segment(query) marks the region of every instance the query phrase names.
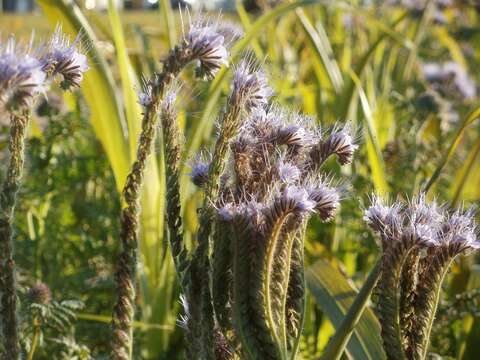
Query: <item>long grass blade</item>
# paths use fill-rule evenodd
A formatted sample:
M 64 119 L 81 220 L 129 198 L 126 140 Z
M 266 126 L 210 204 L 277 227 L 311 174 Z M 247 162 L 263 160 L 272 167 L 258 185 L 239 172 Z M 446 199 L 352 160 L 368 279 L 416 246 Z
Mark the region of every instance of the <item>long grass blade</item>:
M 342 356 L 356 326 L 360 320 L 363 313 L 367 306 L 368 300 L 380 276 L 381 272 L 380 262 L 377 262 L 371 271 L 359 292 L 340 325 L 337 328 L 335 334 L 327 346 L 321 358 L 323 360 L 339 360 Z
M 470 112 L 464 119 L 460 124 L 454 137 L 452 142 L 449 147 L 447 151 L 441 159 L 436 169 L 426 184 L 423 189 L 424 192 L 428 192 L 432 186 L 436 181 L 439 177 L 443 169 L 448 162 L 452 157 L 456 149 L 461 142 L 462 136 L 467 127 L 480 117 L 480 106 Z

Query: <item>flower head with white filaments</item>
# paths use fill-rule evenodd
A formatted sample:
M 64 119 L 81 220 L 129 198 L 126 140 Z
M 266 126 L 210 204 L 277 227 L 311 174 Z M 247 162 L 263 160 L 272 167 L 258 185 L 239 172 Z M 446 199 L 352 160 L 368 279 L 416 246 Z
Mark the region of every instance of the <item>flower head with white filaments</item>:
M 27 47 L 17 43 L 13 37 L 10 37 L 4 45 L 0 47 L 0 105 L 7 108 L 12 108 L 27 107 L 31 105 L 34 96 L 44 91 L 45 85 L 46 75 L 42 68 L 42 63 L 33 56 L 31 46 Z
M 60 24 L 56 29 L 54 34 L 49 41 L 41 59 L 44 71 L 52 78 L 59 76 L 63 77 L 59 85 L 65 90 L 69 90 L 80 86 L 84 73 L 89 69 L 87 57 L 80 49 L 81 37 L 81 33 L 71 42 L 68 36 L 62 32 Z
M 423 247 L 451 247 L 458 243 L 462 245 L 456 251 L 460 253 L 464 250 L 478 248 L 480 244 L 476 238 L 476 228 L 472 209 L 464 212 L 458 209 L 453 212 L 447 211 L 445 207 L 439 205 L 434 201 L 428 202 L 424 194 L 420 194 L 405 204 L 397 202 L 390 206 L 385 205 L 384 200 L 373 195 L 373 203 L 365 212 L 364 219 L 372 230 L 388 239 L 387 244 L 393 244 L 413 238 L 415 245 Z
M 200 16 L 192 19 L 190 13 L 186 13 L 189 19 L 190 27 L 186 34 L 184 30 L 184 46 L 190 51 L 193 58 L 198 59 L 199 66 L 197 68 L 197 73 L 202 77 L 213 78 L 222 66 L 228 66 L 228 57 L 229 55 L 228 48 L 232 42 L 238 39 L 241 35 L 237 29 L 231 26 L 223 26 L 219 19 L 211 19 Z M 182 29 L 184 28 L 182 17 Z
M 414 354 L 423 354 L 428 348 L 428 339 L 439 299 L 442 283 L 453 261 L 457 256 L 467 254 L 480 248 L 480 244 L 474 219 L 473 210 L 464 211 L 460 209 L 450 211 L 444 206 L 440 206 L 434 201 L 427 201 L 425 194 L 422 193 L 406 202 L 395 202 L 388 206 L 383 199 L 373 195 L 372 204 L 365 212 L 364 219 L 371 229 L 381 238 L 382 252 L 380 260 L 381 271 L 377 286 L 379 319 L 381 324 L 384 348 L 389 358 L 401 354 L 407 354 L 409 359 Z

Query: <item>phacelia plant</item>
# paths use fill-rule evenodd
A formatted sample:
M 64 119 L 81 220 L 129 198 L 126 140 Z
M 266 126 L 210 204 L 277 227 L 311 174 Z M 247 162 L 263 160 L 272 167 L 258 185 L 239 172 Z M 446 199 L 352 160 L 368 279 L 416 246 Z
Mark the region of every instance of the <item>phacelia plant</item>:
M 12 36 L 5 42 L 0 43 L 0 116 L 9 118 L 10 127 L 9 146 L 10 157 L 5 179 L 0 194 L 0 280 L 1 306 L 0 317 L 2 325 L 3 334 L 2 338 L 5 351 L 4 359 L 15 360 L 19 358 L 20 354 L 18 331 L 17 298 L 15 280 L 15 271 L 13 229 L 13 223 L 16 195 L 20 186 L 24 163 L 24 156 L 25 140 L 32 110 L 36 97 L 45 91 L 51 82 L 59 75 L 64 76 L 61 85 L 64 90 L 70 89 L 72 85 L 78 86 L 88 65 L 85 57 L 78 48 L 79 42 L 78 38 L 71 45 L 59 26 L 48 45 L 33 46 L 33 40 L 27 45 L 17 42 Z
M 410 359 L 421 360 L 426 359 L 432 326 L 440 296 L 441 288 L 445 276 L 456 257 L 472 252 L 480 248 L 480 242 L 477 238 L 476 227 L 472 211 L 457 210 L 450 212 L 433 202 L 427 203 L 425 195 L 421 194 L 406 204 L 397 203 L 387 206 L 383 200 L 376 197 L 365 213 L 365 220 L 372 230 L 378 235 L 382 250 L 381 265 L 382 271 L 378 284 L 378 311 L 381 324 L 385 351 L 388 359 Z

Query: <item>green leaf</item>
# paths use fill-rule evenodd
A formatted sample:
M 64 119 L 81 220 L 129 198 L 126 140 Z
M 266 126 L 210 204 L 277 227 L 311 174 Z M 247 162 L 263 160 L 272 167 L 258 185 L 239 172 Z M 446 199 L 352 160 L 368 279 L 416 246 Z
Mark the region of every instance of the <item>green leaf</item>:
M 423 190 L 427 192 L 439 177 L 444 167 L 448 162 L 454 154 L 456 149 L 460 143 L 465 129 L 477 119 L 480 118 L 480 106 L 470 112 L 459 126 L 451 144 L 450 145 L 447 151 L 441 159 L 436 169 L 433 174 L 428 181 Z
M 381 271 L 380 262 L 377 262 L 371 271 L 366 280 L 344 318 L 334 335 L 330 341 L 322 356 L 322 360 L 340 360 L 345 350 L 345 348 L 353 333 L 367 306 L 368 301 L 381 275 Z
M 306 279 L 307 285 L 318 305 L 332 323 L 336 329 L 338 329 L 357 296 L 357 291 L 339 270 L 334 267 L 328 261 L 320 260 L 306 270 Z M 380 325 L 372 310 L 368 308 L 366 308 L 356 327 L 348 344 L 346 350 L 350 357 L 356 360 L 364 360 L 368 359 L 375 360 L 385 359 L 380 334 Z
M 319 22 L 316 28 L 312 25 L 302 9 L 296 9 L 296 14 L 301 24 L 303 29 L 307 35 L 315 56 L 323 66 L 323 68 L 326 73 L 332 87 L 337 94 L 343 89 L 343 79 L 338 65 L 335 59 L 332 48 L 324 28 L 323 28 Z
M 130 159 L 123 131 L 124 117 L 121 105 L 117 97 L 113 95 L 116 91 L 112 74 L 105 59 L 96 47 L 97 39 L 87 20 L 75 3 L 64 0 L 39 0 L 38 3 L 52 24 L 59 23 L 63 25 L 64 31 L 75 37 L 81 30 L 83 34 L 83 40 L 90 50 L 88 54 L 90 69 L 85 75 L 81 87 L 91 113 L 91 122 L 96 134 L 103 146 L 112 166 L 118 190 L 122 190 L 129 167 Z
M 380 146 L 378 140 L 377 132 L 371 108 L 367 97 L 361 85 L 360 79 L 352 72 L 350 72 L 351 77 L 356 86 L 360 98 L 360 102 L 364 113 L 365 124 L 367 131 L 367 153 L 372 174 L 372 181 L 377 192 L 381 194 L 387 194 L 389 190 L 385 170 L 385 166 Z

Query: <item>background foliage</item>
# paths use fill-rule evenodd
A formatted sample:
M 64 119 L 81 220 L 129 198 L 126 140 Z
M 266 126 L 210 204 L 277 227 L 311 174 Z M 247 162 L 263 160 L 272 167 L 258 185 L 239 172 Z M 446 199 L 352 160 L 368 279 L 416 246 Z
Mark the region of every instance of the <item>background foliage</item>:
M 328 225 L 313 222 L 309 225 L 307 248 L 308 311 L 301 348 L 303 359 L 318 358 L 374 263 L 379 250 L 362 222 L 362 208 L 373 190 L 405 198 L 427 187 L 441 202 L 479 204 L 480 195 L 480 134 L 477 66 L 480 59 L 480 11 L 467 1 L 429 1 L 425 11 L 413 1 L 383 2 L 341 1 L 322 3 L 307 0 L 280 2 L 248 13 L 239 0 L 235 12 L 225 16 L 243 26 L 246 36 L 233 48 L 232 57 L 237 59 L 247 48 L 266 65 L 278 101 L 312 115 L 326 128 L 335 121 L 351 120 L 361 131 L 361 148 L 351 168 L 343 171 L 333 162 L 327 164 L 329 171 L 342 177 L 345 193 L 340 214 Z M 26 16 L 0 15 L 0 32 L 27 37 L 33 28 L 40 38 L 59 21 L 73 35 L 81 29 L 90 45 L 91 69 L 80 92 L 62 99 L 51 92 L 38 108 L 29 139 L 27 171 L 18 207 L 16 252 L 23 295 L 36 280 L 48 283 L 56 301 L 75 299 L 85 304 L 67 330 L 47 330 L 35 358 L 42 359 L 72 359 L 105 358 L 109 339 L 109 320 L 114 297 L 111 266 L 118 251 L 119 195 L 134 150 L 139 127 L 139 109 L 135 99 L 142 74 L 150 74 L 181 33 L 181 19 L 164 1 L 159 11 L 121 13 L 111 6 L 107 13 L 86 12 L 64 0 L 40 0 L 41 14 Z M 176 281 L 163 229 L 165 184 L 162 152 L 158 150 L 149 167 L 143 203 L 139 313 L 136 328 L 138 359 L 183 359 L 182 331 L 174 324 L 179 308 Z M 458 261 L 448 279 L 434 334 L 432 351 L 448 358 L 475 359 L 479 357 L 480 321 L 478 311 L 480 279 L 479 260 L 472 257 Z M 180 119 L 188 151 L 185 162 L 212 139 L 215 116 L 228 88 L 229 70 L 225 68 L 211 85 L 194 79 L 193 71 L 185 75 Z M 379 328 L 373 308 L 364 315 L 347 348 L 349 357 L 356 359 L 380 359 Z M 182 188 L 186 228 L 192 233 L 196 226 L 196 208 L 201 198 L 187 180 L 188 166 L 184 166 Z M 0 126 L 0 158 L 5 159 L 7 129 Z M 432 64 L 441 64 L 452 62 L 453 73 L 432 72 Z M 28 300 L 22 295 L 23 320 L 29 321 Z M 55 350 L 62 345 L 78 351 L 74 354 Z

